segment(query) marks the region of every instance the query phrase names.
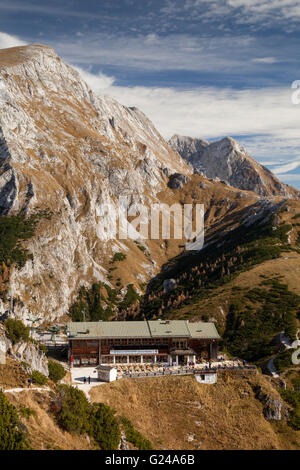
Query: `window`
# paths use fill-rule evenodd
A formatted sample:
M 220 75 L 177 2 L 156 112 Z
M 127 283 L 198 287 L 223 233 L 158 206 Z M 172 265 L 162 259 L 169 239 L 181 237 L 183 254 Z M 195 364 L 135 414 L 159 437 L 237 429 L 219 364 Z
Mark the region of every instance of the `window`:
M 87 345 L 89 346 L 87 347 L 93 347 L 97 348 L 98 346 L 98 341 L 88 341 Z

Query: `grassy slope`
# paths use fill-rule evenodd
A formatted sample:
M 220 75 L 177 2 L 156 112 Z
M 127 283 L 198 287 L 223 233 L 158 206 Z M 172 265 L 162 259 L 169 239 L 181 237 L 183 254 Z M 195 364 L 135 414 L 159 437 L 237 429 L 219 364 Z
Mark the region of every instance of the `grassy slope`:
M 26 427 L 28 434 L 29 441 L 33 449 L 42 450 L 86 450 L 93 449 L 93 445 L 88 442 L 84 436 L 79 436 L 65 432 L 57 425 L 53 417 L 49 411 L 51 400 L 48 392 L 42 392 L 28 391 L 16 394 L 7 394 L 7 397 L 12 404 L 18 408 L 22 407 L 29 408 L 36 413 L 28 418 L 20 417 L 21 421 Z
M 234 279 L 225 285 L 215 289 L 207 298 L 199 300 L 196 298 L 194 303 L 187 305 L 183 305 L 174 311 L 170 312 L 170 317 L 178 318 L 187 317 L 192 321 L 198 319 L 205 314 L 216 319 L 220 325 L 224 325 L 229 306 L 231 302 L 240 298 L 241 296 L 239 292 L 234 289 L 237 287 L 242 289 L 249 290 L 258 287 L 265 277 L 270 278 L 277 276 L 282 276 L 282 282 L 288 285 L 291 292 L 300 295 L 300 255 L 296 253 L 283 254 L 280 258 L 266 261 L 253 267 L 250 271 L 243 272 Z
M 115 408 L 118 414 L 123 415 L 131 420 L 135 427 L 139 431 L 152 442 L 155 449 L 300 449 L 300 432 L 294 431 L 283 422 L 278 424 L 272 424 L 266 421 L 262 413 L 263 405 L 254 397 L 253 386 L 259 384 L 273 396 L 278 398 L 278 394 L 263 376 L 259 375 L 254 377 L 230 377 L 229 382 L 220 376 L 216 385 L 206 385 L 198 384 L 194 377 L 172 377 L 144 379 L 124 380 L 94 388 L 91 392 L 92 401 L 103 402 Z

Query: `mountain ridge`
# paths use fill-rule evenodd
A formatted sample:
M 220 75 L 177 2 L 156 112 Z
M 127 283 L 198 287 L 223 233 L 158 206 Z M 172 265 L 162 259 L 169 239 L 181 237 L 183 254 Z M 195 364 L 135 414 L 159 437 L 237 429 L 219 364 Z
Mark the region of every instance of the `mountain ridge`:
M 272 172 L 262 165 L 257 162 L 245 149 L 242 145 L 232 138 L 227 136 L 220 140 L 209 142 L 201 139 L 188 137 L 175 134 L 170 138 L 169 143 L 196 171 L 200 171 L 206 176 L 212 178 L 219 178 L 226 181 L 230 185 L 240 189 L 253 191 L 262 196 L 281 196 L 291 198 L 300 198 L 300 192 L 294 188 L 281 182 Z

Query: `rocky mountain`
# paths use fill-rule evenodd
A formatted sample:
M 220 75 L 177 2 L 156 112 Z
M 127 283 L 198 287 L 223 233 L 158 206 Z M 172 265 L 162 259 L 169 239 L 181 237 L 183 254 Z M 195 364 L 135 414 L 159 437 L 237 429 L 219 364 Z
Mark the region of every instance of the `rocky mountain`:
M 107 230 L 100 221 L 99 215 L 105 204 L 110 204 L 117 210 L 118 197 L 128 196 L 130 208 L 137 202 L 148 204 L 159 201 L 158 194 L 167 187 L 168 176 L 175 172 L 188 175 L 192 172 L 178 154 L 167 144 L 144 114 L 135 108 L 127 108 L 108 97 L 95 96 L 77 72 L 63 62 L 50 47 L 38 45 L 0 50 L 0 211 L 2 215 L 14 215 L 23 209 L 28 217 L 43 208 L 51 212 L 51 222 L 45 218 L 40 221 L 35 237 L 26 244 L 33 257 L 22 269 L 14 269 L 10 278 L 10 289 L 16 301 L 15 310 L 24 316 L 30 311 L 39 311 L 51 318 L 61 316 L 68 308 L 71 297 L 75 295 L 81 283 L 105 279 L 107 272 L 103 264 L 115 252 L 128 250 L 126 243 L 116 242 L 110 220 L 110 214 L 106 214 Z M 154 269 L 155 261 L 139 267 L 140 276 Z M 6 305 L 2 304 L 1 310 L 5 311 Z
M 293 198 L 299 196 L 299 192 L 293 188 L 280 182 L 276 176 L 266 168 L 254 160 L 245 149 L 236 141 L 229 137 L 210 143 L 204 140 L 188 137 L 178 135 L 174 135 L 169 142 L 172 148 L 178 152 L 190 165 L 210 178 L 219 178 L 225 181 L 232 186 L 240 189 L 253 191 L 262 196 L 281 196 Z
M 148 208 L 152 203 L 165 204 L 203 203 L 205 208 L 205 245 L 219 240 L 242 224 L 248 226 L 275 213 L 291 194 L 285 189 L 276 193 L 272 178 L 265 179 L 265 185 L 253 184 L 250 191 L 242 191 L 224 183 L 193 172 L 191 167 L 160 135 L 148 118 L 138 109 L 125 107 L 109 97 L 95 95 L 76 71 L 62 61 L 50 47 L 37 45 L 0 50 L 0 240 L 4 244 L 0 254 L 0 313 L 4 313 L 11 304 L 16 315 L 26 320 L 35 314 L 49 322 L 63 317 L 76 298 L 81 286 L 91 287 L 93 283 L 105 282 L 107 286 L 117 289 L 122 299 L 131 283 L 141 293 L 151 278 L 157 275 L 165 264 L 182 252 L 184 240 L 158 238 L 151 240 L 127 240 L 118 238 L 112 218 L 119 211 L 119 197 L 133 212 L 139 202 Z M 239 165 L 234 166 L 235 154 L 242 160 L 241 150 L 232 150 L 231 177 L 242 180 L 245 176 Z M 207 152 L 214 144 L 187 141 L 186 149 Z M 255 164 L 244 158 L 246 166 L 254 179 L 258 177 L 253 169 Z M 255 193 L 255 189 L 261 194 L 272 194 L 272 198 L 267 199 Z M 230 141 L 225 146 L 236 146 Z

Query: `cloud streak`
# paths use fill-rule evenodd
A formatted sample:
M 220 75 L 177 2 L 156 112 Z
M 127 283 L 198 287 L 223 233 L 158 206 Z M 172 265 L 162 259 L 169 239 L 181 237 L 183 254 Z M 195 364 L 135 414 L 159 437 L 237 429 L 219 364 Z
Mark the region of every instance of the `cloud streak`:
M 0 32 L 0 49 L 3 49 L 13 47 L 26 45 L 26 42 L 23 41 L 16 36 L 10 35 L 6 33 L 2 32 Z
M 165 138 L 169 138 L 175 133 L 208 139 L 216 139 L 227 135 L 238 136 L 241 141 L 256 158 L 264 159 L 271 155 L 274 161 L 279 163 L 284 158 L 299 154 L 300 138 L 298 129 L 299 113 L 300 109 L 291 103 L 291 91 L 289 87 L 235 90 L 229 88 L 201 87 L 190 90 L 182 90 L 173 88 L 149 87 L 126 87 L 118 86 L 111 76 L 105 80 L 103 74 L 99 77 L 81 70 L 82 76 L 93 90 L 100 94 L 108 94 L 126 106 L 136 106 L 144 112 L 154 123 Z M 291 162 L 277 167 L 276 172 L 283 173 L 298 166 L 299 157 Z

